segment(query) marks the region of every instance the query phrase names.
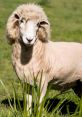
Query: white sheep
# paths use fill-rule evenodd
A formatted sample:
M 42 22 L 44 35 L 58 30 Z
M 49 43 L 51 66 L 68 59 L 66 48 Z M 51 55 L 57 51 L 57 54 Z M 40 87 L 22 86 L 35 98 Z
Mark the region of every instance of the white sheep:
M 45 14 L 43 10 L 40 6 L 33 4 L 23 4 L 25 5 L 20 5 L 12 14 L 9 18 L 7 24 L 7 35 L 9 42 L 13 47 L 12 58 L 13 65 L 17 74 L 20 79 L 26 81 L 32 85 L 33 85 L 34 77 L 32 77 L 32 73 L 35 77 L 39 72 L 39 76 L 37 79 L 37 85 L 39 84 L 40 80 L 40 76 L 43 71 L 41 83 L 42 90 L 40 100 L 41 103 L 42 101 L 42 100 L 45 95 L 47 88 L 48 84 L 51 84 L 55 87 L 53 88 L 62 89 L 66 89 L 70 87 L 72 87 L 76 85 L 76 81 L 82 81 L 82 44 L 78 43 L 70 42 L 54 42 L 50 41 L 50 25 L 46 15 Z M 30 95 L 30 103 L 28 109 L 31 105 L 32 97 Z

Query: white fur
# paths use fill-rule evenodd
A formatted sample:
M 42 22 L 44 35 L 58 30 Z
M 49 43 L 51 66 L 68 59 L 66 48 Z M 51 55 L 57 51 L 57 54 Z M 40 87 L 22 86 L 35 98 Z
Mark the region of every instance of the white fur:
M 36 22 L 29 20 L 29 21 L 21 23 L 20 26 L 20 30 L 21 36 L 23 40 L 24 43 L 29 45 L 33 45 L 36 39 L 36 33 L 38 29 Z M 27 41 L 30 40 L 31 40 L 31 42 Z

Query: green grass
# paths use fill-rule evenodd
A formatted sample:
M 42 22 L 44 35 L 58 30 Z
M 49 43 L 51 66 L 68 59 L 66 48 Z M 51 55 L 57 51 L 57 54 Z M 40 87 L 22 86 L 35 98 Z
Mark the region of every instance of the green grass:
M 50 103 L 50 101 L 49 99 L 46 104 L 46 101 L 49 96 L 49 90 L 47 90 L 47 92 L 42 102 L 42 103 L 39 104 L 41 92 L 40 91 L 40 86 L 42 85 L 39 85 L 39 88 L 36 84 L 36 80 L 34 80 L 34 86 L 32 88 L 32 95 L 33 101 L 32 99 L 33 107 L 31 108 L 32 112 L 31 115 L 29 109 L 27 112 L 27 107 L 26 98 L 28 91 L 29 93 L 30 87 L 27 83 L 22 83 L 24 82 L 19 81 L 20 83 L 21 91 L 21 95 L 19 96 L 17 89 L 13 83 L 12 84 L 13 89 L 12 90 L 13 95 L 11 97 L 11 94 L 8 89 L 2 81 L 0 79 L 0 84 L 1 84 L 6 94 L 6 99 L 2 100 L 1 103 L 0 111 L 1 111 L 0 113 L 0 117 L 28 117 L 75 117 L 79 116 L 80 117 L 82 116 L 82 100 L 77 100 L 76 105 L 77 103 L 77 106 L 74 112 L 73 111 L 73 114 L 71 110 L 71 114 L 68 107 L 66 107 L 67 113 L 67 115 L 62 115 L 61 110 L 65 104 L 63 104 L 65 101 L 67 102 L 66 103 L 71 101 L 72 102 L 74 98 L 73 99 L 69 99 L 68 96 L 70 94 L 73 92 L 70 93 L 70 90 L 69 92 L 65 92 L 60 95 L 61 94 L 55 95 L 54 95 L 55 97 L 53 98 L 57 99 L 57 98 L 61 100 L 57 102 L 59 103 L 56 103 L 55 107 L 54 108 L 50 113 L 49 110 L 52 105 L 53 103 L 54 102 Z M 51 105 L 49 106 L 48 107 L 49 102 Z M 68 101 L 66 101 L 67 100 L 68 98 Z M 77 109 L 80 108 L 79 110 Z M 45 109 L 44 107 L 45 105 Z
M 11 98 L 15 97 L 14 96 L 15 90 L 14 92 L 13 86 L 14 84 L 14 87 L 17 89 L 16 94 L 17 92 L 17 97 L 19 100 L 22 99 L 21 84 L 17 78 L 14 71 L 12 67 L 11 57 L 12 49 L 7 43 L 6 37 L 5 35 L 6 29 L 5 31 L 6 25 L 6 23 L 9 16 L 15 8 L 19 5 L 23 3 L 32 2 L 36 3 L 41 4 L 45 11 L 48 17 L 51 24 L 51 30 L 52 40 L 57 41 L 71 41 L 82 42 L 82 0 L 43 0 L 0 0 L 0 79 L 3 83 L 8 91 Z M 58 99 L 59 97 L 62 101 L 63 97 L 66 99 L 73 101 L 78 105 L 80 106 L 80 108 L 77 116 L 73 115 L 71 116 L 74 117 L 82 117 L 82 99 L 79 103 L 79 100 L 77 96 L 72 91 L 61 95 L 59 95 Z M 13 109 L 12 112 L 10 106 L 6 107 L 6 105 L 0 103 L 0 117 L 15 117 L 16 112 L 18 114 L 17 117 L 21 117 L 21 112 L 18 110 Z M 4 88 L 0 83 L 0 102 L 8 98 L 7 92 L 5 92 Z M 54 91 L 49 91 L 49 97 L 53 97 L 59 92 Z M 59 114 L 59 111 L 56 111 L 55 115 L 51 114 L 51 117 L 64 117 L 64 116 Z M 50 114 L 46 112 L 45 111 L 44 114 L 46 113 L 47 114 L 45 115 L 50 117 Z M 67 117 L 71 117 L 69 113 Z M 56 106 L 55 109 L 57 108 L 58 109 Z M 60 102 L 59 104 L 61 105 Z M 13 85 L 11 84 L 13 83 Z M 77 114 L 77 111 L 76 112 Z

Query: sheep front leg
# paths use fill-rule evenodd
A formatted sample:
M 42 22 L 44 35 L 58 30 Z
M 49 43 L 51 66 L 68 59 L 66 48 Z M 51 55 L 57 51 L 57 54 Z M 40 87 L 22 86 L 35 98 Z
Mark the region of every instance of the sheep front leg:
M 27 111 L 31 112 L 30 113 L 31 115 L 32 109 L 32 95 L 28 94 L 27 95 Z
M 48 84 L 47 81 L 44 81 L 41 85 L 41 90 L 40 103 L 41 103 L 46 93 Z

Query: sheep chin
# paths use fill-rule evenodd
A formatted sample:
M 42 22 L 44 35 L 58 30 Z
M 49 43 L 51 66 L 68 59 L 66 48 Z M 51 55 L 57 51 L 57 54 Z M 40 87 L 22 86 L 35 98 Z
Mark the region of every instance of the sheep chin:
M 28 48 L 33 46 L 33 44 L 28 44 L 27 42 L 27 44 L 22 41 L 24 40 L 20 39 L 19 38 L 19 42 L 22 47 Z
M 23 42 L 23 45 L 27 47 L 31 47 L 35 44 L 27 43 L 27 44 Z

